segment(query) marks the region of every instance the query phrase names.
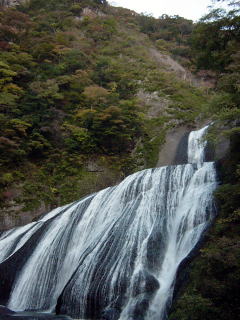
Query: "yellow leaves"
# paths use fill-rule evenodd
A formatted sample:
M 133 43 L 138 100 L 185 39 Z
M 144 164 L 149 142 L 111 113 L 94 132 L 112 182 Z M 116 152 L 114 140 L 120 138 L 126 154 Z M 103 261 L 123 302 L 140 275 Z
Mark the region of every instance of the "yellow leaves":
M 10 68 L 8 64 L 7 64 L 2 61 L 0 61 L 0 68 L 11 69 Z M 2 69 L 0 69 L 0 70 L 1 70 Z
M 113 120 L 111 121 L 113 124 L 120 125 L 124 124 L 124 121 L 119 119 L 117 120 Z
M 79 80 L 81 79 L 81 82 L 85 82 L 87 85 L 90 81 L 89 77 L 89 73 L 87 71 L 81 70 L 76 70 L 74 76 L 75 78 Z
M 55 45 L 55 46 L 52 51 L 59 56 L 63 56 L 68 53 L 72 51 L 72 49 L 63 45 Z
M 107 108 L 104 110 L 104 112 L 117 115 L 118 113 L 119 115 L 122 111 L 119 107 L 115 106 L 111 106 Z
M 113 93 L 116 92 L 117 88 L 117 83 L 113 81 L 114 82 L 110 82 L 108 85 L 108 87 L 109 87 L 111 92 Z
M 15 95 L 7 92 L 0 92 L 0 105 L 2 106 L 9 107 L 15 105 L 16 101 L 18 98 L 19 97 Z
M 45 82 L 37 81 L 31 83 L 30 86 L 31 90 L 36 94 L 37 94 L 39 98 L 48 98 L 61 99 L 62 97 L 62 96 L 59 92 L 59 87 L 55 79 L 49 79 Z
M 58 85 L 70 85 L 70 88 L 74 88 L 74 89 L 82 87 L 83 88 L 91 83 L 91 81 L 87 72 L 82 70 L 76 70 L 74 74 L 60 76 L 56 78 Z
M 58 193 L 59 192 L 57 188 L 53 187 L 50 187 L 50 191 L 54 194 Z
M 82 109 L 78 110 L 75 117 L 80 120 L 88 119 L 93 118 L 96 120 L 105 121 L 110 121 L 115 124 L 122 124 L 124 121 L 121 120 L 122 111 L 119 107 L 115 106 L 111 106 L 101 111 L 98 111 L 94 109 Z
M 78 119 L 83 118 L 86 116 L 90 115 L 94 115 L 97 111 L 93 109 L 84 109 L 82 110 L 78 110 L 76 114 L 76 118 Z
M 119 107 L 113 106 L 111 106 L 109 107 L 102 111 L 103 112 L 99 114 L 98 118 L 103 121 L 110 120 L 112 123 L 117 124 L 121 124 L 124 122 L 120 119 L 122 111 Z
M 86 148 L 86 146 L 91 144 L 90 140 L 89 140 L 90 138 L 88 130 L 85 128 L 69 124 L 70 123 L 65 122 L 63 126 L 63 129 L 64 127 L 66 133 L 68 133 L 67 136 L 69 136 L 73 138 L 78 145 L 79 147 L 81 144 L 82 148 L 84 145 Z M 68 141 L 68 144 L 72 144 L 72 140 L 71 142 L 68 140 L 66 138 L 66 142 Z
M 20 96 L 24 93 L 24 90 L 17 85 L 13 83 L 9 83 L 11 84 L 7 84 L 3 89 L 3 91 L 7 92 Z
M 10 122 L 11 127 L 21 135 L 26 136 L 27 134 L 27 129 L 31 127 L 31 124 L 28 123 L 24 121 L 17 119 L 12 119 Z
M 64 122 L 63 127 L 66 130 L 72 133 L 82 132 L 86 132 L 87 130 L 84 128 L 73 125 L 67 122 Z
M 8 82 L 12 81 L 13 77 L 17 75 L 17 73 L 10 69 L 9 65 L 5 63 L 2 61 L 0 61 L 0 86 L 7 82 Z
M 105 97 L 109 95 L 109 91 L 102 87 L 96 85 L 92 85 L 85 88 L 83 94 L 90 100 L 100 99 L 104 99 Z
M 173 45 L 173 44 L 168 41 L 167 41 L 163 39 L 159 39 L 156 41 L 156 45 L 159 51 L 161 51 L 165 52 L 170 50 Z
M 14 178 L 12 174 L 13 173 L 7 173 L 3 174 L 1 178 L 1 182 L 5 185 L 11 184 L 14 180 Z
M 215 225 L 224 225 L 234 223 L 238 223 L 240 220 L 240 209 L 239 209 L 237 210 L 236 210 L 232 213 L 226 218 L 221 218 L 217 220 L 217 224 Z
M 13 79 L 17 74 L 15 71 L 11 70 L 9 65 L 2 61 L 0 61 L 0 104 L 2 105 L 11 106 L 15 104 L 16 100 L 17 100 L 24 94 L 24 90 L 17 85 L 13 83 L 12 84 Z
M 14 105 L 15 101 L 20 97 L 22 96 L 24 92 L 22 88 L 21 88 L 17 85 L 13 83 L 10 83 L 14 80 L 13 79 L 17 74 L 15 71 L 11 70 L 9 65 L 6 63 L 2 61 L 0 61 L 0 91 L 1 89 L 0 96 L 0 104 L 5 105 Z

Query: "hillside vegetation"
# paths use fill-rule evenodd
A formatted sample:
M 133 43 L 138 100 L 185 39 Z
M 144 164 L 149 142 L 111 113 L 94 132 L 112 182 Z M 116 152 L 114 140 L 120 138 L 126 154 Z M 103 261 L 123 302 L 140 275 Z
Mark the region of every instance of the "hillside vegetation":
M 104 1 L 37 1 L 33 0 L 15 8 L 3 8 L 0 14 L 0 63 L 1 83 L 0 103 L 1 109 L 0 122 L 1 174 L 0 183 L 3 214 L 14 214 L 17 218 L 22 212 L 41 208 L 46 209 L 73 201 L 85 195 L 115 183 L 127 175 L 137 170 L 156 165 L 159 147 L 164 140 L 166 129 L 184 122 L 191 123 L 200 114 L 205 100 L 203 89 L 193 87 L 189 81 L 183 81 L 183 74 L 176 74 L 164 60 L 164 54 L 186 43 L 189 32 L 178 39 L 179 31 L 184 23 L 191 28 L 192 23 L 182 18 L 164 16 L 159 20 L 163 25 L 167 38 L 155 42 L 157 35 L 151 35 L 146 23 L 153 18 L 138 15 L 127 9 L 110 7 Z M 155 110 L 150 110 L 153 100 L 162 107 Z
M 240 21 L 238 0 L 227 12 L 216 8 L 196 24 L 179 16 L 170 17 L 165 14 L 158 19 L 121 8 L 113 8 L 104 1 L 42 0 L 32 0 L 14 8 L 1 7 L 0 18 L 0 161 L 0 195 L 2 216 L 14 217 L 16 223 L 26 211 L 30 218 L 46 210 L 75 200 L 87 194 L 116 183 L 132 172 L 157 165 L 159 146 L 164 142 L 166 131 L 174 126 L 199 124 L 205 119 L 215 121 L 208 138 L 215 144 L 224 136 L 230 141 L 230 150 L 228 155 L 218 163 L 220 185 L 216 193 L 218 213 L 215 223 L 209 231 L 204 247 L 189 268 L 189 278 L 179 293 L 170 317 L 173 320 L 226 320 L 239 318 L 238 292 L 240 275 L 239 219 L 240 215 L 240 132 L 239 128 L 240 118 Z

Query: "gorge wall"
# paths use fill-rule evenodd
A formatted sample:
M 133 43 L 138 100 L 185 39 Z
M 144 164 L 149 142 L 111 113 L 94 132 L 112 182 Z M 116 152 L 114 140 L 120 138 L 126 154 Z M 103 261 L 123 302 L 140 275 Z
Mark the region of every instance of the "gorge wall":
M 77 318 L 114 320 L 141 319 L 150 320 L 165 319 L 173 294 L 178 267 L 193 250 L 215 216 L 213 193 L 218 184 L 214 162 L 205 162 L 205 150 L 207 143 L 203 139 L 208 127 L 189 133 L 187 148 L 187 164 L 148 169 L 130 175 L 117 186 L 105 189 L 66 206 L 55 209 L 38 220 L 25 226 L 4 232 L 0 235 L 0 303 L 17 312 L 33 311 L 40 312 L 55 312 Z

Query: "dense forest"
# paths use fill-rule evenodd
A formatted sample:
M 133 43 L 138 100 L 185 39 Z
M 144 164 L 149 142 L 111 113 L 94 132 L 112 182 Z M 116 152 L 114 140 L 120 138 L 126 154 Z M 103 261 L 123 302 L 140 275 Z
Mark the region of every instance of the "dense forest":
M 240 108 L 240 1 L 221 1 L 230 5 L 228 10 L 218 9 L 216 3 L 212 10 L 197 23 L 178 16 L 163 15 L 157 19 L 125 9 L 111 7 L 105 0 L 31 0 L 14 7 L 5 6 L 9 3 L 0 0 L 0 185 L 1 215 L 12 215 L 17 220 L 22 213 L 49 209 L 74 200 L 122 180 L 126 175 L 144 168 L 154 167 L 157 161 L 159 146 L 163 143 L 168 129 L 182 125 L 191 127 L 210 119 L 214 124 L 209 135 L 212 144 L 217 144 L 224 137 L 230 141 L 229 154 L 218 162 L 220 185 L 215 194 L 218 211 L 218 215 L 205 240 L 205 244 L 190 266 L 183 286 L 178 293 L 170 319 L 175 320 L 222 320 L 237 319 L 239 315 L 238 290 L 240 282 L 240 246 L 239 229 L 240 207 Z M 166 55 L 182 66 L 181 73 L 163 63 Z M 153 101 L 162 105 L 158 113 L 151 105 Z
M 1 194 L 2 206 L 13 208 L 13 204 L 22 210 L 33 210 L 44 204 L 50 207 L 72 201 L 86 194 L 100 189 L 122 179 L 126 175 L 142 168 L 155 166 L 158 154 L 159 144 L 164 141 L 165 132 L 169 126 L 174 126 L 180 123 L 191 123 L 203 109 L 205 89 L 193 87 L 190 82 L 184 81 L 153 58 L 159 51 L 154 46 L 156 34 L 149 34 L 149 29 L 158 30 L 164 25 L 165 34 L 169 33 L 167 40 L 156 40 L 156 45 L 167 53 L 187 45 L 192 26 L 192 22 L 179 17 L 162 16 L 155 27 L 155 20 L 122 8 L 114 8 L 98 1 L 44 1 L 31 1 L 16 8 L 3 8 L 0 17 L 1 53 L 1 93 L 0 97 L 1 111 Z M 164 105 L 160 113 L 149 116 L 149 105 L 146 96 L 152 96 Z M 179 30 L 187 26 L 188 31 L 178 38 Z M 141 92 L 143 99 L 138 98 Z

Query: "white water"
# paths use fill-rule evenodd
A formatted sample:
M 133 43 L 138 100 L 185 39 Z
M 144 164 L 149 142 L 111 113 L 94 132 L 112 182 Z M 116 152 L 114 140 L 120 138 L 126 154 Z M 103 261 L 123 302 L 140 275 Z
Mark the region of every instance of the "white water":
M 54 310 L 58 297 L 62 294 L 60 311 L 79 318 L 99 318 L 102 310 L 117 310 L 118 314 L 114 319 L 128 320 L 133 319 L 160 320 L 164 318 L 167 304 L 171 302 L 177 270 L 180 264 L 194 248 L 200 239 L 203 232 L 212 220 L 214 213 L 212 194 L 217 184 L 214 162 L 203 162 L 205 143 L 202 139 L 208 127 L 206 127 L 200 130 L 192 132 L 189 137 L 188 154 L 189 164 L 144 170 L 128 177 L 118 186 L 106 189 L 68 206 L 56 209 L 38 221 L 2 234 L 0 238 L 0 263 L 8 260 L 9 256 L 13 258 L 19 249 L 24 250 L 26 244 L 32 241 L 32 237 L 38 230 L 39 236 L 37 243 L 31 243 L 32 250 L 27 251 L 28 257 L 16 277 L 7 306 L 14 310 Z
M 207 132 L 208 126 L 205 126 L 205 127 L 201 129 L 196 131 L 192 131 L 189 136 L 188 143 L 188 162 L 191 163 L 203 163 L 204 159 L 205 149 L 207 142 L 204 138 L 205 133 Z

